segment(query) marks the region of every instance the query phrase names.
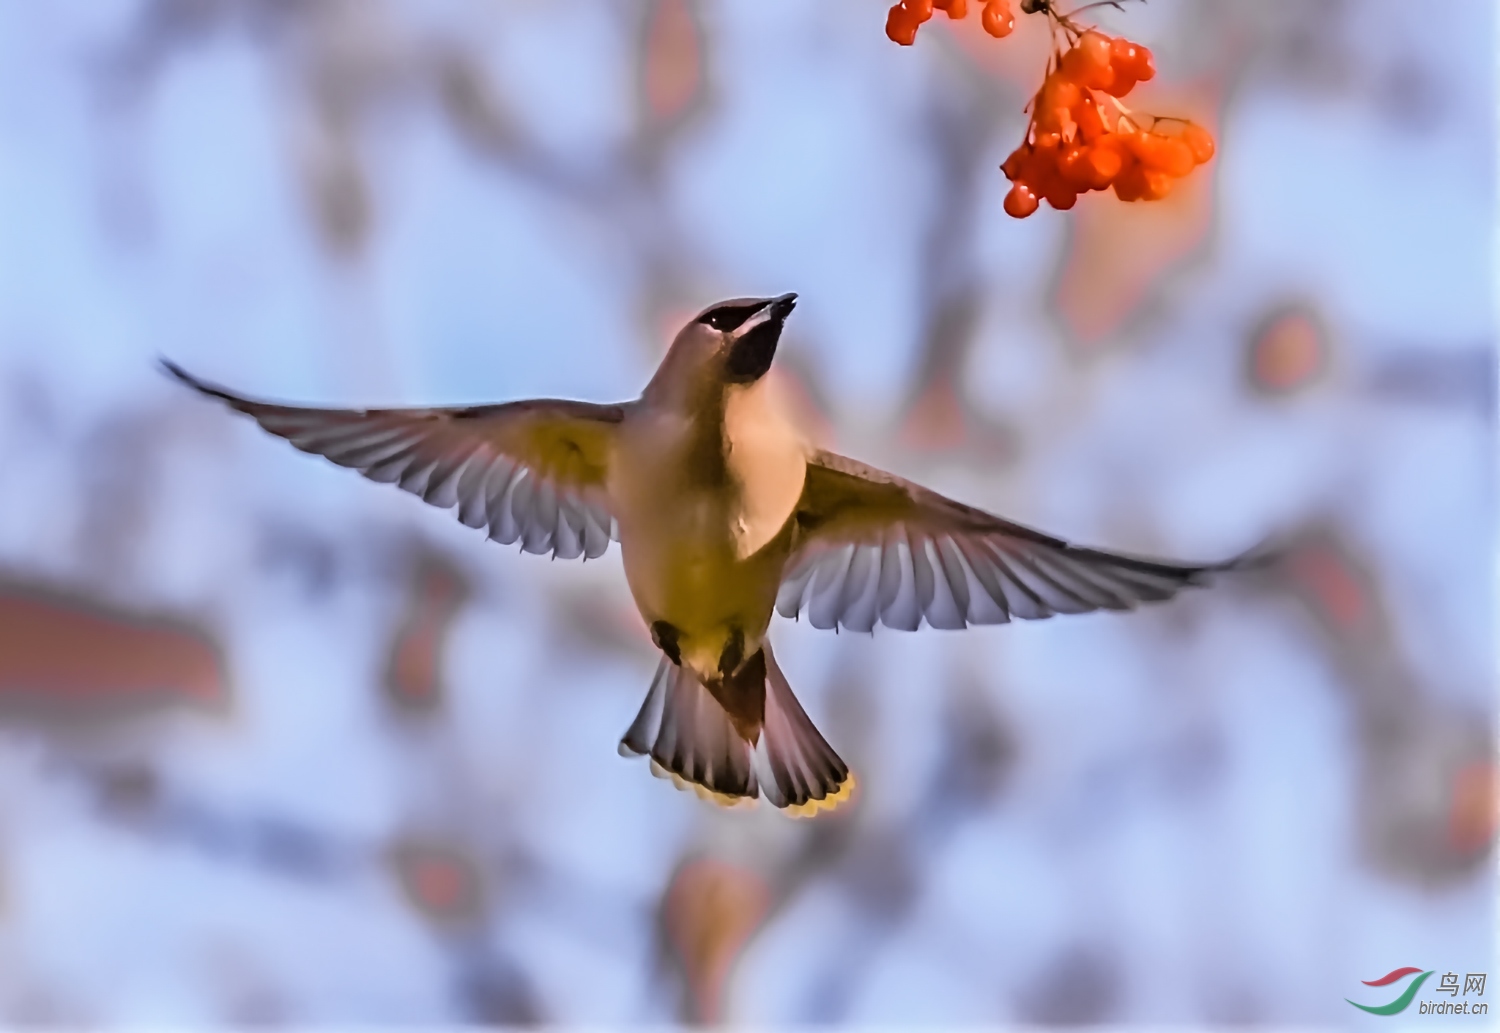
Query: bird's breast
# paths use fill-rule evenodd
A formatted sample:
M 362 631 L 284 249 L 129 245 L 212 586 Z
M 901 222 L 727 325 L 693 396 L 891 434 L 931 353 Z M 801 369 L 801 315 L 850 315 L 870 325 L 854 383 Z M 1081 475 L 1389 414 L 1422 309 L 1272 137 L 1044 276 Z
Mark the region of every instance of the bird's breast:
M 612 466 L 610 494 L 620 528 L 620 543 L 627 576 L 638 605 L 648 620 L 663 619 L 681 627 L 741 624 L 747 633 L 758 633 L 769 620 L 790 538 L 784 533 L 801 493 L 805 472 L 805 452 L 797 435 L 730 397 L 725 404 L 723 421 L 712 427 L 671 414 L 646 414 L 635 426 L 622 428 Z
M 792 424 L 780 416 L 764 386 L 757 385 L 749 390 L 731 392 L 726 399 L 723 429 L 725 466 L 733 498 L 730 527 L 737 554 L 743 558 L 759 552 L 781 532 L 799 502 L 806 475 L 806 446 Z

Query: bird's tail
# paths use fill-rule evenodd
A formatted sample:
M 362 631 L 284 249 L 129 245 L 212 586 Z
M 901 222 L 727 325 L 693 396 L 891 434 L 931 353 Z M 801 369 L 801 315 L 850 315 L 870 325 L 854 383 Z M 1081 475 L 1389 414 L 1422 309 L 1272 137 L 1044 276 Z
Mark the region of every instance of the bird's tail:
M 835 807 L 850 797 L 856 783 L 853 775 L 804 713 L 767 645 L 713 692 L 688 669 L 663 658 L 638 715 L 620 742 L 621 755 L 649 755 L 652 772 L 719 805 L 728 806 L 752 802 L 762 794 L 775 806 L 799 817 Z

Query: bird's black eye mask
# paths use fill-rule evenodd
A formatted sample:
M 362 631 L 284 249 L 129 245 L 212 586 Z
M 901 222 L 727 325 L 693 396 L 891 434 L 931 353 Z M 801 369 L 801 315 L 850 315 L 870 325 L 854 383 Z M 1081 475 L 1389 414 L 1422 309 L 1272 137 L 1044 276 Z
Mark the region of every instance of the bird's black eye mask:
M 756 302 L 750 304 L 730 306 L 719 306 L 703 314 L 697 321 L 721 332 L 731 332 L 740 326 L 755 313 L 765 306 L 766 302 Z

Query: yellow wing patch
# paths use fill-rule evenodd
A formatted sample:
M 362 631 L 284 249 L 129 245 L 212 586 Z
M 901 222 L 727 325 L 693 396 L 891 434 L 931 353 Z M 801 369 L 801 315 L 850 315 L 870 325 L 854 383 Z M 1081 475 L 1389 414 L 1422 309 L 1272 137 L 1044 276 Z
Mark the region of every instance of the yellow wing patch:
M 549 413 L 527 414 L 509 436 L 511 450 L 539 472 L 569 486 L 602 486 L 607 478 L 610 436 L 614 428 L 608 424 L 595 425 Z

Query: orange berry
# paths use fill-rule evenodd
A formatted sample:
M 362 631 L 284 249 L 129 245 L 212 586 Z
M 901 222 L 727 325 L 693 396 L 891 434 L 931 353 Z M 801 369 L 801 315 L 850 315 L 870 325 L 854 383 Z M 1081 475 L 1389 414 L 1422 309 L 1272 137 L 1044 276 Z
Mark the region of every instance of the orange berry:
M 1086 159 L 1091 172 L 1091 186 L 1095 189 L 1103 190 L 1119 175 L 1124 165 L 1124 157 L 1118 147 L 1110 137 L 1106 137 L 1093 147 L 1088 148 Z
M 951 20 L 960 20 L 967 16 L 967 0 L 934 0 L 934 8 L 945 11 Z
M 1200 164 L 1204 163 L 1211 159 L 1215 151 L 1214 141 L 1210 133 L 1204 128 L 1193 123 L 1188 123 L 1182 131 L 1181 138 L 1190 150 L 1195 163 Z
M 1124 97 L 1133 89 L 1138 80 L 1127 71 L 1117 65 L 1114 72 L 1114 76 L 1111 82 L 1103 88 L 1107 93 L 1117 97 Z
M 1111 66 L 1114 40 L 1104 33 L 1091 29 L 1083 33 L 1079 38 L 1074 48 L 1082 54 L 1092 68 L 1106 68 Z
M 1062 171 L 1062 163 L 1065 155 L 1059 155 L 1057 160 L 1048 170 L 1044 178 L 1032 184 L 1033 190 L 1038 193 L 1056 209 L 1066 210 L 1072 207 L 1080 190 L 1087 188 L 1069 182 Z
M 1171 176 L 1178 178 L 1188 175 L 1196 164 L 1190 146 L 1179 138 L 1158 136 L 1160 143 L 1157 147 L 1157 158 L 1153 165 Z
M 1144 188 L 1143 198 L 1147 200 L 1157 200 L 1166 196 L 1171 190 L 1174 184 L 1174 179 L 1167 173 L 1158 169 L 1150 168 L 1144 168 L 1143 173 Z
M 1105 134 L 1106 130 L 1098 108 L 1091 97 L 1085 97 L 1082 103 L 1075 108 L 1072 114 L 1078 126 L 1078 130 L 1085 142 L 1092 143 Z
M 1048 197 L 1057 192 L 1068 189 L 1062 178 L 1057 166 L 1057 155 L 1053 153 L 1046 164 L 1040 165 L 1035 176 L 1028 175 L 1024 180 L 1033 192 L 1044 198 Z
M 1193 168 L 1192 154 L 1187 145 L 1180 140 L 1152 132 L 1139 131 L 1129 134 L 1126 141 L 1135 157 L 1147 168 L 1162 171 L 1173 177 L 1184 176 Z
M 1125 74 L 1138 81 L 1146 81 L 1154 77 L 1155 72 L 1153 55 L 1149 49 L 1121 37 L 1113 40 L 1111 44 L 1111 62 L 1117 74 Z
M 1149 81 L 1154 77 L 1155 73 L 1153 53 L 1145 46 L 1137 46 L 1135 60 L 1130 72 L 1137 81 Z
M 1093 173 L 1089 160 L 1090 148 L 1076 144 L 1072 144 L 1065 147 L 1058 161 L 1057 168 L 1062 180 L 1070 187 L 1076 190 L 1087 190 L 1092 187 Z
M 1139 200 L 1145 195 L 1147 187 L 1142 166 L 1138 162 L 1132 161 L 1125 165 L 1113 181 L 1113 188 L 1119 200 L 1126 202 L 1133 202 Z
M 1045 109 L 1071 109 L 1081 102 L 1083 94 L 1079 83 L 1065 76 L 1053 72 L 1044 83 L 1040 92 L 1042 99 L 1039 107 Z
M 1029 149 L 1025 143 L 1014 150 L 1001 165 L 1001 169 L 1009 180 L 1014 181 L 1018 179 L 1029 156 Z
M 918 24 L 925 23 L 933 16 L 934 0 L 903 0 L 903 4 L 915 17 Z
M 1013 217 L 1018 219 L 1025 218 L 1034 213 L 1039 206 L 1038 198 L 1028 185 L 1023 182 L 1018 182 L 1013 185 L 1003 201 L 1004 210 Z
M 889 39 L 902 46 L 909 46 L 914 43 L 918 27 L 918 23 L 907 8 L 898 3 L 889 10 L 886 26 L 886 33 Z
M 1064 211 L 1071 209 L 1077 201 L 1078 191 L 1064 183 L 1058 181 L 1049 185 L 1050 189 L 1045 193 L 1045 198 L 1054 209 Z
M 1073 112 L 1081 105 L 1082 93 L 1078 84 L 1064 78 L 1050 76 L 1036 97 L 1033 104 L 1033 120 L 1040 133 L 1056 133 L 1069 138 L 1076 136 L 1077 128 Z
M 1059 173 L 1066 179 L 1070 177 L 1070 170 L 1076 170 L 1079 164 L 1085 160 L 1088 148 L 1080 142 L 1064 143 L 1057 156 L 1055 165 Z
M 1112 66 L 1112 44 L 1110 38 L 1099 32 L 1091 30 L 1082 34 L 1077 43 L 1063 56 L 1060 67 L 1067 76 L 1083 86 L 1094 89 L 1102 89 L 1109 85 L 1115 76 Z
M 1088 76 L 1088 71 L 1084 64 L 1083 56 L 1076 47 L 1065 52 L 1058 64 L 1057 71 L 1052 75 L 1062 75 L 1082 85 Z
M 1019 175 L 1012 180 L 1025 182 L 1036 192 L 1040 192 L 1041 186 L 1053 173 L 1055 165 L 1055 151 L 1042 151 L 1029 146 Z
M 1010 8 L 1008 0 L 987 0 L 983 10 L 981 19 L 984 30 L 994 38 L 1003 38 L 1009 35 L 1014 27 L 1014 16 Z
M 1122 37 L 1111 41 L 1111 62 L 1115 80 L 1102 88 L 1116 97 L 1124 97 L 1137 82 L 1149 79 L 1155 74 L 1150 51 Z

